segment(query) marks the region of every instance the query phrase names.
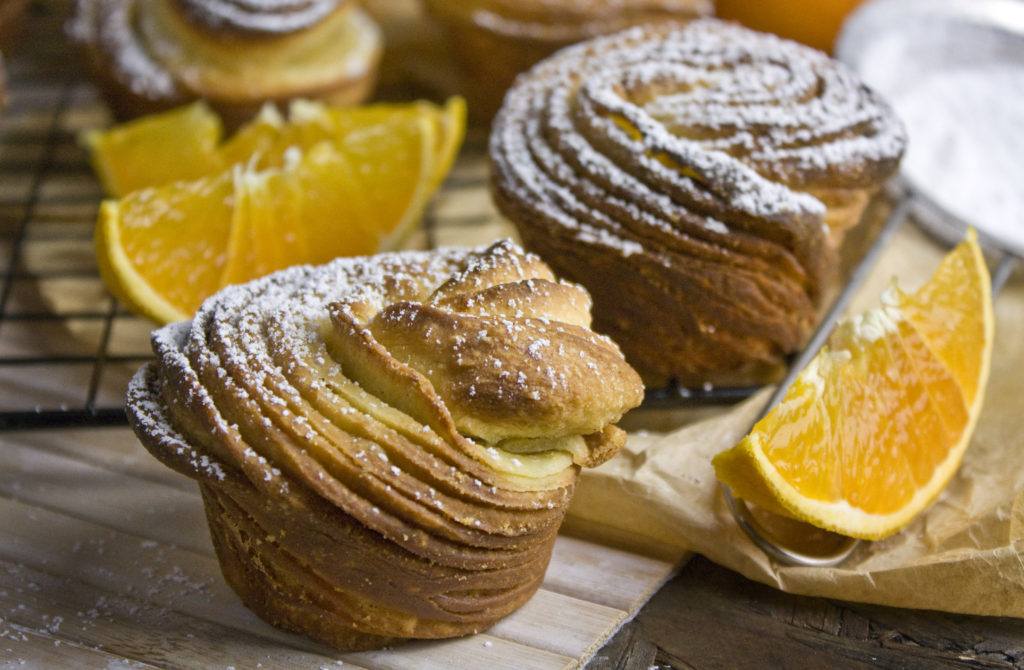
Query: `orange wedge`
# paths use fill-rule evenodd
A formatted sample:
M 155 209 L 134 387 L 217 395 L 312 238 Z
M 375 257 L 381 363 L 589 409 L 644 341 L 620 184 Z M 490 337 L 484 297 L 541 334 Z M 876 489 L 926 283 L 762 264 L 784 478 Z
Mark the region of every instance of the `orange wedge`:
M 89 152 L 92 165 L 106 193 L 113 196 L 120 196 L 137 189 L 178 180 L 188 180 L 219 172 L 226 167 L 217 149 L 223 134 L 223 129 L 219 118 L 201 101 L 183 107 L 129 121 L 105 131 L 92 130 L 82 134 L 82 142 Z
M 965 240 L 946 256 L 932 278 L 914 294 L 905 294 L 894 286 L 883 295 L 881 307 L 847 320 L 795 381 L 780 404 L 765 416 L 741 442 L 712 459 L 717 476 L 736 496 L 761 507 L 853 538 L 880 539 L 900 530 L 929 505 L 956 473 L 980 412 L 990 364 L 994 328 L 988 271 L 972 230 Z
M 448 173 L 463 139 L 466 110 L 463 98 L 453 97 L 442 106 L 423 101 L 341 108 L 314 101 L 298 100 L 291 103 L 287 119 L 270 104 L 231 137 L 224 140 L 222 126 L 216 114 L 202 102 L 125 123 L 104 131 L 91 131 L 82 135 L 94 168 L 108 194 L 117 198 L 138 189 L 217 174 L 237 163 L 252 163 L 256 168 L 280 167 L 290 147 L 309 149 L 321 141 L 341 142 L 350 133 L 378 129 L 380 133 L 422 119 L 435 126 L 433 181 L 435 189 Z
M 299 263 L 321 263 L 339 256 L 370 254 L 398 246 L 417 223 L 438 181 L 437 123 L 414 114 L 403 121 L 389 123 L 385 132 L 376 126 L 351 131 L 338 141 L 321 141 L 306 149 L 295 144 L 282 152 L 281 164 L 260 169 L 256 158 L 214 175 L 137 191 L 102 204 L 97 226 L 96 245 L 100 273 L 111 291 L 132 309 L 161 323 L 190 318 L 204 299 L 226 284 L 246 281 L 278 269 Z

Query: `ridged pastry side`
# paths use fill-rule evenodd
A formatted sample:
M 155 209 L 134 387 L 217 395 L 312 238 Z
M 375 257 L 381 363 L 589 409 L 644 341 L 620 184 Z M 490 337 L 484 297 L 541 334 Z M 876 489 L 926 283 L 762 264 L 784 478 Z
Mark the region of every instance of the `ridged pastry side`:
M 494 196 L 501 211 L 517 225 L 527 247 L 539 253 L 561 275 L 585 285 L 594 298 L 595 329 L 610 335 L 649 384 L 748 383 L 772 378 L 786 354 L 800 348 L 812 328 L 822 296 L 831 290 L 842 232 L 857 221 L 869 195 L 896 169 L 905 144 L 904 130 L 887 105 L 841 65 L 812 49 L 713 18 L 684 23 L 645 26 L 569 47 L 522 75 L 507 96 L 491 132 Z
M 68 28 L 69 35 L 84 48 L 90 69 L 118 119 L 159 111 L 197 99 L 207 100 L 232 128 L 252 117 L 265 102 L 283 103 L 296 97 L 313 98 L 336 104 L 356 104 L 371 94 L 383 42 L 377 25 L 353 2 L 345 0 L 218 0 L 214 2 L 196 2 L 192 0 L 77 0 Z
M 407 638 L 449 637 L 483 630 L 524 603 L 539 586 L 580 465 L 595 465 L 616 453 L 625 435 L 612 424 L 641 399 L 642 384 L 612 343 L 587 329 L 589 300 L 580 287 L 556 281 L 546 266 L 507 242 L 486 249 L 399 253 L 292 269 L 216 294 L 190 322 L 168 325 L 153 335 L 157 360 L 141 369 L 130 386 L 128 406 L 132 424 L 144 445 L 165 464 L 199 481 L 214 541 L 225 577 L 250 608 L 272 623 L 343 648 L 372 648 Z

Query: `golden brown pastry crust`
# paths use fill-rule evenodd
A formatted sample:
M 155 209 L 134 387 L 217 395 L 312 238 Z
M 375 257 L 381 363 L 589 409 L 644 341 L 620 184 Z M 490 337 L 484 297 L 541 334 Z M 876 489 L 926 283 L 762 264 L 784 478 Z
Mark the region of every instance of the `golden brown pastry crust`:
M 449 31 L 458 62 L 464 72 L 464 84 L 471 114 L 488 120 L 497 110 L 505 93 L 517 75 L 562 47 L 600 35 L 609 34 L 633 25 L 673 19 L 683 19 L 712 13 L 712 3 L 708 0 L 567 0 L 559 2 L 543 0 L 427 0 L 428 11 Z
M 270 622 L 342 648 L 372 648 L 407 638 L 450 637 L 483 630 L 524 603 L 540 585 L 580 465 L 596 465 L 615 454 L 625 436 L 613 423 L 642 399 L 642 383 L 610 341 L 587 330 L 589 299 L 581 288 L 556 281 L 544 264 L 505 241 L 488 249 L 386 254 L 370 259 L 342 259 L 317 268 L 297 267 L 215 295 L 188 323 L 173 324 L 153 334 L 157 361 L 141 369 L 129 388 L 129 417 L 143 444 L 165 464 L 199 481 L 215 545 L 226 578 L 248 606 Z
M 207 100 L 231 128 L 251 118 L 266 101 L 281 104 L 298 97 L 313 98 L 336 104 L 354 104 L 365 100 L 372 91 L 381 49 L 379 28 L 350 0 L 279 0 L 273 3 L 248 0 L 77 0 L 68 32 L 85 49 L 90 70 L 117 117 L 122 119 L 159 111 L 197 99 Z
M 539 253 L 560 275 L 585 285 L 595 300 L 595 328 L 612 336 L 649 385 L 762 383 L 777 374 L 786 355 L 803 345 L 834 278 L 837 248 L 844 230 L 857 221 L 869 195 L 895 170 L 905 143 L 904 130 L 889 108 L 840 65 L 820 52 L 712 18 L 681 24 L 663 24 L 632 29 L 565 49 L 520 77 L 494 123 L 490 147 L 494 171 L 493 192 L 500 210 L 517 225 L 527 247 Z

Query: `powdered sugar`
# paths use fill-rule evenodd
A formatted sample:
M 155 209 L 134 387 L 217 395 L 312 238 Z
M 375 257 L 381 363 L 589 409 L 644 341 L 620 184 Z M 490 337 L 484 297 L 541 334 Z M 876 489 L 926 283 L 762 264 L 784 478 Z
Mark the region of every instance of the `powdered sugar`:
M 494 122 L 489 146 L 494 170 L 492 189 L 499 208 L 518 227 L 527 246 L 541 254 L 559 274 L 584 284 L 594 296 L 595 325 L 619 342 L 630 361 L 658 384 L 670 379 L 701 383 L 723 368 L 766 364 L 799 347 L 834 273 L 836 247 L 844 229 L 854 224 L 860 210 L 836 201 L 861 202 L 895 170 L 906 141 L 904 129 L 889 107 L 842 65 L 809 48 L 712 18 L 681 24 L 646 25 L 564 49 L 519 77 Z
M 184 10 L 203 24 L 215 29 L 228 29 L 259 33 L 273 34 L 288 33 L 311 27 L 326 17 L 340 5 L 343 0 L 179 0 Z
M 692 211 L 712 217 L 722 225 L 710 225 L 708 231 L 730 226 L 722 207 L 781 223 L 807 225 L 824 215 L 824 206 L 799 190 L 846 175 L 846 186 L 856 186 L 895 166 L 906 142 L 903 128 L 888 109 L 845 68 L 823 54 L 780 39 L 714 20 L 702 20 L 672 29 L 636 28 L 564 50 L 519 79 L 496 122 L 491 144 L 499 187 L 515 200 L 589 239 L 608 240 L 583 229 L 579 212 L 602 208 L 583 197 L 592 184 L 626 201 L 639 201 L 642 210 L 674 221 Z M 613 236 L 634 241 L 621 247 L 624 254 L 635 253 L 638 240 L 614 221 L 603 221 Z
M 937 70 L 924 74 L 894 97 L 893 104 L 908 125 L 911 140 L 903 169 L 908 178 L 953 215 L 1015 249 L 1019 254 L 1024 252 L 1024 126 L 1024 64 L 988 64 L 983 67 L 962 67 Z

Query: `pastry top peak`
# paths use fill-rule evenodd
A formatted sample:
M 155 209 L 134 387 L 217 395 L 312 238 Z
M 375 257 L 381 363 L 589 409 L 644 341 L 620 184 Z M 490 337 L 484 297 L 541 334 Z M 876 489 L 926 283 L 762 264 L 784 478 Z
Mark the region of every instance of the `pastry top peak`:
M 514 439 L 559 438 L 597 433 L 642 399 L 642 383 L 612 341 L 589 330 L 591 300 L 580 286 L 556 280 L 550 269 L 536 256 L 504 240 L 468 256 L 463 265 L 434 285 L 426 285 L 418 296 L 384 291 L 376 284 L 328 305 L 333 330 L 328 339 L 332 353 L 351 378 L 441 433 L 462 433 L 491 445 Z

